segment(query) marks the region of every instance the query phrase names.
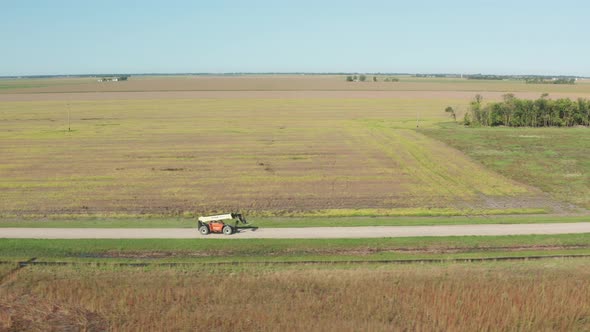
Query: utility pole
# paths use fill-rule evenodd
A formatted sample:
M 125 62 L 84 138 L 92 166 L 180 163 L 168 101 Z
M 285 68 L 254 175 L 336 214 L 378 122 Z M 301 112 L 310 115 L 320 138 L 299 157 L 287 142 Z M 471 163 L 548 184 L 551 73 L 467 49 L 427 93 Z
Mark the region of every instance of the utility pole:
M 67 111 L 68 127 L 68 132 L 71 132 L 70 117 L 70 105 L 68 102 L 67 107 Z
M 416 122 L 417 120 L 416 124 L 416 127 L 419 128 L 419 111 L 417 111 L 417 115 Z

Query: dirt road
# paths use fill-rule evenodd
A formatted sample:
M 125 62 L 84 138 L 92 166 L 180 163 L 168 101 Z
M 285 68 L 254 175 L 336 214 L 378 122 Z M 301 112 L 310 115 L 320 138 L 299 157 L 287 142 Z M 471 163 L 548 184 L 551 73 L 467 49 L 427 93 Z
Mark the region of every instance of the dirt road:
M 590 221 L 581 223 L 509 224 L 463 225 L 437 226 L 385 226 L 363 227 L 336 227 L 240 229 L 239 233 L 229 236 L 218 234 L 212 234 L 208 236 L 202 236 L 194 229 L 154 228 L 150 229 L 114 228 L 0 228 L 0 238 L 28 238 L 51 239 L 138 239 L 161 238 L 174 238 L 243 239 L 264 238 L 287 239 L 338 238 L 376 238 L 399 237 L 436 236 L 455 236 L 478 235 L 482 236 L 499 235 L 589 233 L 590 233 Z

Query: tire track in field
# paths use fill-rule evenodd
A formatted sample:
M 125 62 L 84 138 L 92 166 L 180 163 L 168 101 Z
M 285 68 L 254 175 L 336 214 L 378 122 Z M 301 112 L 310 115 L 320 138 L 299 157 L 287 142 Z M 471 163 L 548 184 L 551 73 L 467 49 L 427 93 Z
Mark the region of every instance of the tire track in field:
M 410 144 L 409 140 L 403 138 L 401 133 L 408 134 L 413 131 L 409 129 L 379 128 L 364 128 L 364 133 L 363 138 L 367 146 L 374 146 L 392 160 L 400 169 L 402 174 L 409 178 L 410 181 L 420 188 L 411 191 L 420 193 L 427 192 L 432 196 L 440 198 L 445 197 L 464 197 L 468 188 L 457 188 L 458 181 L 454 180 L 449 176 L 443 176 L 429 168 L 421 156 L 410 150 L 417 146 Z
M 405 170 L 420 179 L 422 187 L 420 192 L 429 187 L 436 188 L 440 191 L 448 193 L 448 196 L 464 197 L 467 191 L 462 188 L 456 188 L 460 185 L 458 181 L 435 171 L 426 155 L 418 151 L 420 148 L 414 143 L 404 137 L 412 132 L 411 130 L 405 130 L 393 129 L 389 131 L 380 130 L 380 136 L 385 141 L 392 141 L 396 142 L 399 149 L 407 158 L 399 158 L 399 152 L 393 151 L 389 151 L 389 155 L 393 158 L 397 158 Z M 387 148 L 386 143 L 381 146 Z M 447 197 L 445 194 L 439 196 Z M 410 166 L 415 165 L 415 167 Z
M 504 196 L 516 193 L 524 193 L 527 191 L 525 187 L 510 180 L 497 173 L 484 168 L 477 164 L 457 150 L 413 130 L 407 130 L 403 131 L 391 131 L 386 133 L 387 137 L 395 135 L 402 145 L 407 147 L 406 151 L 410 154 L 425 173 L 435 178 L 440 178 L 440 183 L 452 186 L 456 196 L 464 196 L 466 191 L 472 192 L 473 194 L 496 195 Z M 493 180 L 486 180 L 489 178 Z
M 406 198 L 417 194 L 416 199 L 421 200 L 430 197 L 430 203 L 443 204 L 463 203 L 472 201 L 481 202 L 483 196 L 484 204 L 495 197 L 508 199 L 517 195 L 528 194 L 536 195 L 528 187 L 487 169 L 473 161 L 468 157 L 447 145 L 411 129 L 403 129 L 391 127 L 384 125 L 371 126 L 355 122 L 347 129 L 357 142 L 363 142 L 365 146 L 370 147 L 387 157 L 393 162 L 394 169 L 390 172 L 390 176 L 396 176 L 396 172 L 401 179 L 400 184 L 407 188 Z

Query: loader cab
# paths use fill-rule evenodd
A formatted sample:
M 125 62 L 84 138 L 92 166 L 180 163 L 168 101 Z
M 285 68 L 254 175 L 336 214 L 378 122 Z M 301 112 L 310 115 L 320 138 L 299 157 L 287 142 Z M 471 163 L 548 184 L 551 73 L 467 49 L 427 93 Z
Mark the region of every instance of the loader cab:
M 209 224 L 209 228 L 211 232 L 222 232 L 222 230 L 225 225 L 223 222 L 219 221 L 214 221 L 216 222 L 210 222 Z

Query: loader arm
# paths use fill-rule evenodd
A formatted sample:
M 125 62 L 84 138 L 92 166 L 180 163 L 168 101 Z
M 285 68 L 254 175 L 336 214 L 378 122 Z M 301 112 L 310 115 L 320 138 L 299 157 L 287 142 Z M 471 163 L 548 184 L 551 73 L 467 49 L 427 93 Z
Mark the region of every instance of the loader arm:
M 245 217 L 240 213 L 235 213 L 237 214 L 232 213 L 232 217 L 235 219 L 236 219 L 240 222 L 244 224 L 247 224 L 247 221 Z

